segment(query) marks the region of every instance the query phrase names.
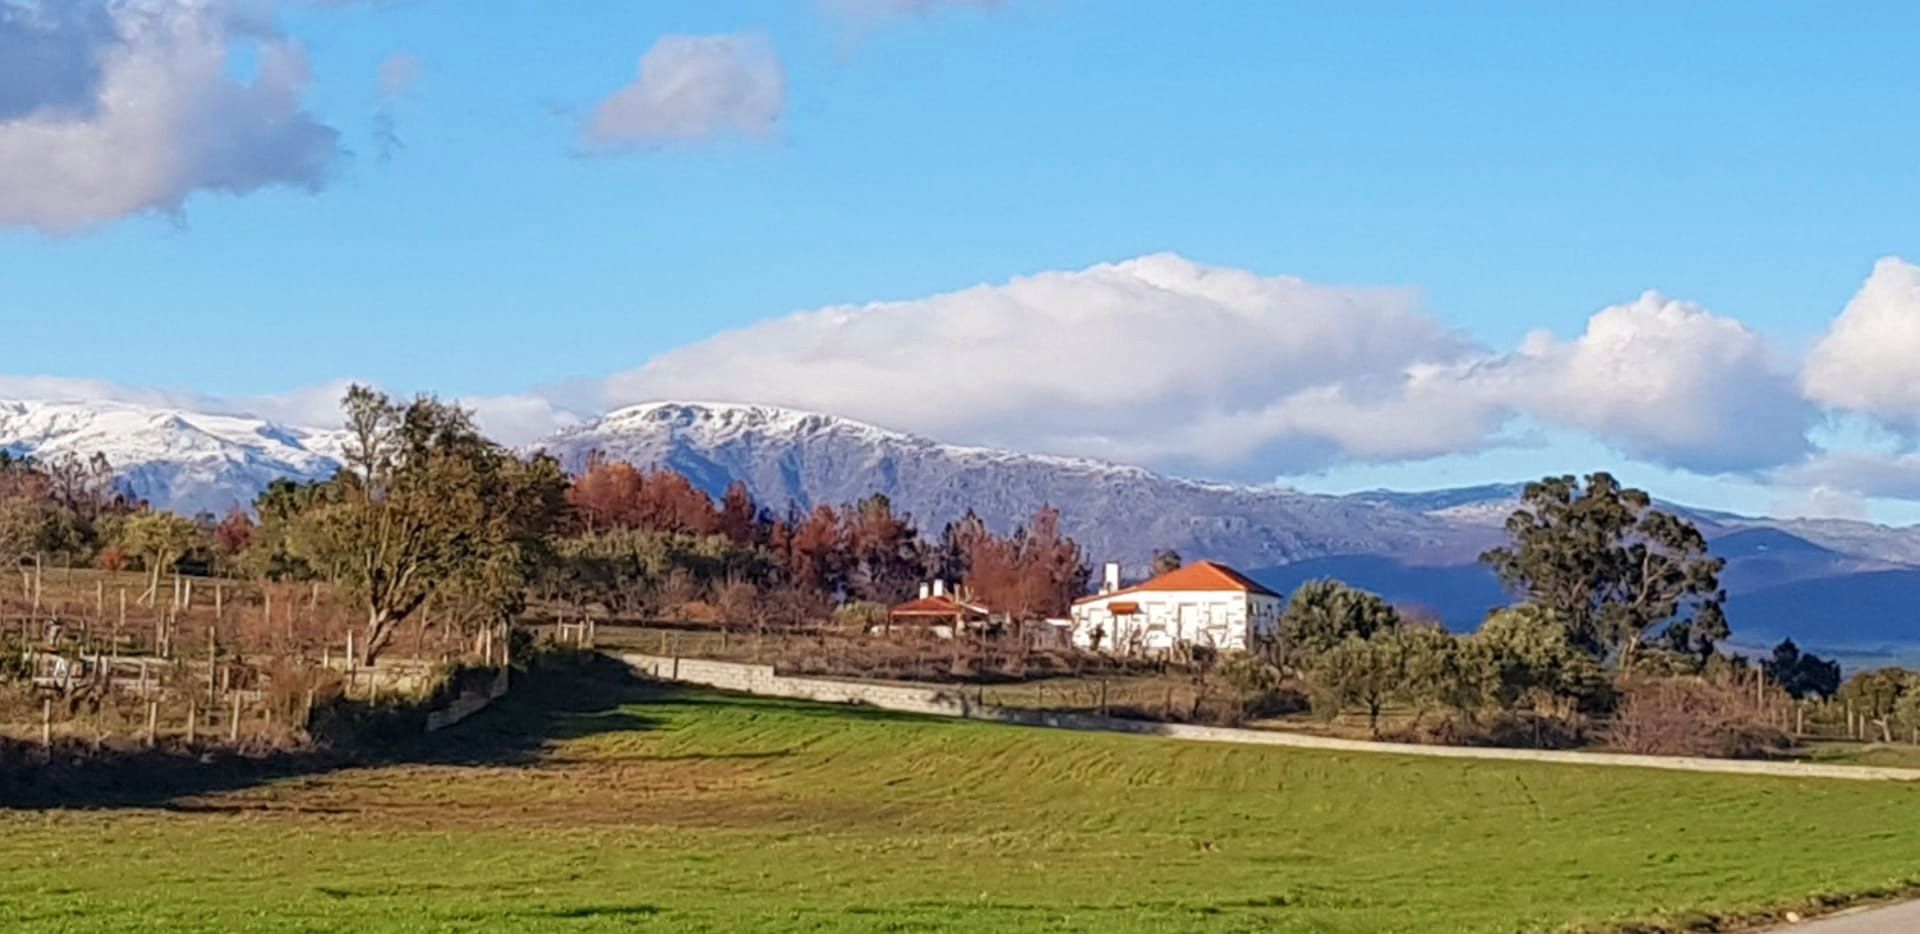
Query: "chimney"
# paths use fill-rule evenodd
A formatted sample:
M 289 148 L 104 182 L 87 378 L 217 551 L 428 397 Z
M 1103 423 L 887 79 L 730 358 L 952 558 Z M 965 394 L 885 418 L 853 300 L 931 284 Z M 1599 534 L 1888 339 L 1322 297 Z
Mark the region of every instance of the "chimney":
M 1101 593 L 1110 593 L 1120 589 L 1120 565 L 1116 562 L 1106 562 L 1103 567 Z
M 936 579 L 932 582 L 933 596 L 940 597 L 946 595 L 946 588 L 944 579 Z
M 919 587 L 919 595 L 920 599 L 927 599 L 931 594 L 931 584 L 927 582 L 922 582 Z

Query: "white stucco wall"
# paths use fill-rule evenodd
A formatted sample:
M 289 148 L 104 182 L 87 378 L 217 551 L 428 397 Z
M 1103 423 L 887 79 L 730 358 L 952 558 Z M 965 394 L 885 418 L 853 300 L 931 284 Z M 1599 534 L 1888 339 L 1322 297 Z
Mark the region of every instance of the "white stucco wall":
M 1105 595 L 1072 607 L 1075 644 L 1091 648 L 1095 630 L 1104 631 L 1099 648 L 1118 653 L 1165 650 L 1176 645 L 1200 645 L 1229 651 L 1250 648 L 1256 636 L 1272 633 L 1282 604 L 1278 597 L 1241 591 L 1153 591 L 1122 592 Z M 1115 616 L 1108 607 L 1114 602 L 1138 604 L 1139 614 Z

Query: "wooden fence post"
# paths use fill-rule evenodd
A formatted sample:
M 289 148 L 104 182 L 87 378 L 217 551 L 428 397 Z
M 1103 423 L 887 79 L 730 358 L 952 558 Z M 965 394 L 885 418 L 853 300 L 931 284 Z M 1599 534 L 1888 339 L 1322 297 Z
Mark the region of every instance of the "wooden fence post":
M 41 729 L 42 748 L 50 750 L 52 738 L 52 698 L 44 698 L 43 703 Z
M 229 742 L 237 742 L 241 709 L 241 698 L 239 692 L 234 692 L 230 695 L 232 699 L 228 736 Z
M 152 748 L 156 742 L 158 705 L 157 701 L 148 700 L 148 705 L 145 742 L 147 747 Z
M 186 742 L 190 747 L 195 741 L 197 736 L 197 728 L 198 722 L 196 700 L 191 696 L 191 692 L 187 692 L 189 695 L 187 715 Z

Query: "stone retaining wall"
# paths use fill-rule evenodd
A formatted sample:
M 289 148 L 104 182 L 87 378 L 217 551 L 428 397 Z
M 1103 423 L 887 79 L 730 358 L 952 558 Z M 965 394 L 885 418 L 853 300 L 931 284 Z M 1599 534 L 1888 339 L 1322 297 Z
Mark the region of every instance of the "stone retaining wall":
M 507 693 L 509 686 L 509 666 L 502 665 L 484 691 L 467 691 L 462 693 L 445 707 L 428 713 L 425 731 L 431 733 L 449 727 L 485 709 L 495 700 Z
M 1408 744 L 1344 739 L 1266 730 L 1240 729 L 1122 719 L 1084 714 L 977 705 L 962 688 L 891 683 L 780 676 L 771 666 L 635 654 L 617 656 L 641 674 L 660 680 L 680 682 L 751 694 L 834 703 L 861 704 L 893 711 L 1044 727 L 1148 735 L 1193 741 L 1275 746 L 1334 751 L 1453 758 L 1649 768 L 1696 772 L 1855 780 L 1920 781 L 1920 769 L 1908 769 L 1787 762 L 1671 757 L 1609 753 Z

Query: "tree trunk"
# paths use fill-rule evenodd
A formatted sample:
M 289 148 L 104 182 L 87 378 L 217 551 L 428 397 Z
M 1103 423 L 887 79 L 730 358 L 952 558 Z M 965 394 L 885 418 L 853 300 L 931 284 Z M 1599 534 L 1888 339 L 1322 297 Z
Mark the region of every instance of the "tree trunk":
M 390 643 L 398 621 L 380 610 L 370 610 L 361 653 L 361 664 L 373 665 L 379 655 Z

